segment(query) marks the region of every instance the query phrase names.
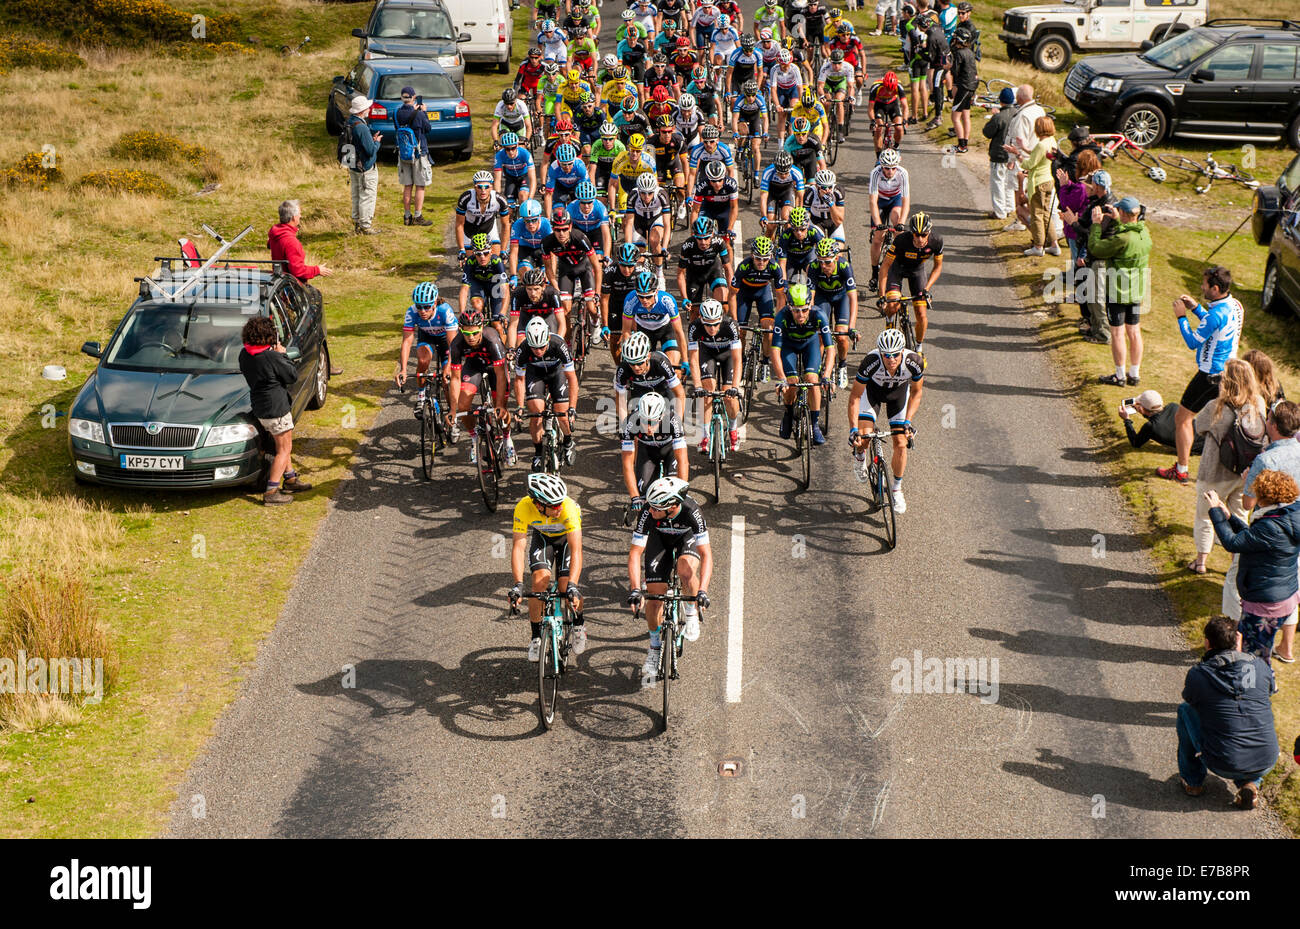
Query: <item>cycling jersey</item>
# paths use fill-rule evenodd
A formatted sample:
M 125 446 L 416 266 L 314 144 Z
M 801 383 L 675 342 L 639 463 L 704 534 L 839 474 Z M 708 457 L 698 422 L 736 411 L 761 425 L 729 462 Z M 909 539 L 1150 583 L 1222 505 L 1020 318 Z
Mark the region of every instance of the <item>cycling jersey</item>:
M 651 96 L 656 88 L 662 86 L 671 90 L 678 80 L 675 72 L 665 67 L 661 72 L 656 64 L 648 70 L 644 78 L 647 96 Z
M 735 320 L 724 316 L 719 325 L 716 333 L 710 334 L 698 318 L 689 325 L 687 337 L 689 350 L 700 352 L 702 357 L 707 354 L 712 357 L 717 357 L 741 348 L 740 334 Z
M 689 497 L 683 497 L 677 515 L 670 518 L 667 514 L 658 519 L 651 515 L 649 507 L 642 507 L 633 532 L 632 545 L 636 547 L 645 547 L 652 536 L 658 536 L 674 545 L 689 541 L 695 546 L 707 545 L 709 541 L 707 528 L 704 517 L 697 503 Z M 665 576 L 671 571 L 671 565 L 664 566 Z M 651 552 L 647 549 L 646 556 L 648 562 L 652 560 Z
M 450 346 L 450 367 L 454 373 L 458 369 L 462 380 L 470 380 L 483 375 L 493 374 L 494 378 L 490 383 L 490 389 L 495 389 L 495 370 L 505 365 L 505 349 L 494 327 L 484 327 L 478 345 L 470 346 L 463 334 L 457 336 Z
M 828 59 L 823 65 L 818 76 L 818 84 L 823 83 L 830 89 L 843 89 L 854 76 L 854 67 L 846 62 L 842 62 L 837 65 Z
M 513 532 L 522 534 L 533 530 L 552 538 L 567 535 L 581 530 L 581 513 L 579 505 L 571 497 L 565 497 L 560 506 L 560 512 L 555 518 L 543 515 L 531 497 L 524 497 L 517 503 L 513 517 Z
M 699 108 L 693 108 L 688 116 L 685 111 L 679 110 L 674 117 L 675 129 L 686 141 L 694 139 L 702 124 L 702 119 Z
M 1227 360 L 1235 356 L 1244 317 L 1244 308 L 1233 296 L 1229 295 L 1210 303 L 1208 307 L 1196 306 L 1191 311 L 1197 318 L 1200 324 L 1193 330 L 1186 317 L 1179 317 L 1178 324 L 1186 345 L 1196 351 L 1198 369 L 1208 375 L 1220 375 L 1223 371 Z
M 771 41 L 766 43 L 760 42 L 756 49 L 761 58 L 763 69 L 767 71 L 778 63 L 781 47 L 776 41 Z
M 893 374 L 888 373 L 878 348 L 866 353 L 859 366 L 856 379 L 859 383 L 887 390 L 891 390 L 910 383 L 922 381 L 925 370 L 925 362 L 917 352 L 909 350 L 904 350 L 900 364 Z
M 718 94 L 715 86 L 707 80 L 703 86 L 691 81 L 685 88 L 684 92 L 689 93 L 696 98 L 698 112 L 711 115 L 716 112 Z
M 837 186 L 825 194 L 814 184 L 806 189 L 803 205 L 809 212 L 815 224 L 822 227 L 823 231 L 830 233 L 834 231 L 830 211 L 832 206 L 838 207 L 842 209 L 845 205 L 845 197 L 843 191 Z
M 483 286 L 498 284 L 506 279 L 506 269 L 504 263 L 499 255 L 492 255 L 486 264 L 482 264 L 476 259 L 470 259 L 465 263 L 462 275 L 462 284 L 471 285 L 477 284 Z
M 754 25 L 759 29 L 770 28 L 774 37 L 779 35 L 780 26 L 784 24 L 785 18 L 784 10 L 780 6 L 772 7 L 760 6 L 754 16 Z
M 814 134 L 809 134 L 807 141 L 801 144 L 795 135 L 791 134 L 787 138 L 784 144 L 784 150 L 791 154 L 794 163 L 803 173 L 806 181 L 808 177 L 815 176 L 819 162 L 822 157 L 822 146 L 819 137 Z
M 590 114 L 583 112 L 581 105 L 575 110 L 569 114 L 578 132 L 580 143 L 585 144 L 594 142 L 599 135 L 599 131 L 607 117 L 605 113 L 594 106 Z
M 510 316 L 519 318 L 518 332 L 523 332 L 529 320 L 535 316 L 548 320 L 548 324 L 561 309 L 561 301 L 559 293 L 553 286 L 547 284 L 538 300 L 534 301 L 529 298 L 526 288 L 520 287 L 513 291 Z
M 803 192 L 805 188 L 804 176 L 800 169 L 792 166 L 786 173 L 784 178 L 779 175 L 775 164 L 769 164 L 763 171 L 759 190 L 769 192 L 769 199 L 771 203 L 779 203 L 785 201 L 792 201 L 794 193 Z
M 528 107 L 523 100 L 517 99 L 514 105 L 507 108 L 503 101 L 499 101 L 494 110 L 494 116 L 506 129 L 518 133 L 522 130 L 529 115 Z
M 544 59 L 549 57 L 562 64 L 567 61 L 568 56 L 566 43 L 568 38 L 564 30 L 556 29 L 551 33 L 538 33 L 535 43 L 542 50 Z
M 660 133 L 656 133 L 654 144 L 659 177 L 667 178 L 678 169 L 677 163 L 685 148 L 685 138 L 675 131 L 666 142 Z
M 834 270 L 828 273 L 823 270 L 820 262 L 815 262 L 810 268 L 808 273 L 809 283 L 814 290 L 816 300 L 820 301 L 824 298 L 835 298 L 846 294 L 850 290 L 857 289 L 851 264 L 843 258 L 838 258 Z
M 429 343 L 436 341 L 446 343 L 458 333 L 458 326 L 456 312 L 447 302 L 441 302 L 435 306 L 435 311 L 429 319 L 422 318 L 414 305 L 409 306 L 406 312 L 403 327 L 404 332 L 416 332 L 418 342 Z
M 652 350 L 647 359 L 649 367 L 644 374 L 636 374 L 627 362 L 620 361 L 614 374 L 613 385 L 617 394 L 626 394 L 630 400 L 634 400 L 644 394 L 652 392 L 668 397 L 681 382 L 677 374 L 677 369 L 662 352 Z
M 943 247 L 942 238 L 932 231 L 924 248 L 919 247 L 915 244 L 912 232 L 908 230 L 895 236 L 886 254 L 894 259 L 892 268 L 905 272 L 919 269 L 927 260 L 942 253 Z
M 742 82 L 753 78 L 762 60 L 760 55 L 755 51 L 747 52 L 739 48 L 730 55 L 728 63 L 732 70 L 732 87 L 737 86 L 737 82 Z
M 655 27 L 655 19 L 658 14 L 658 9 L 652 4 L 633 4 L 631 7 L 635 17 L 633 21 L 641 26 L 647 35 L 653 31 Z
M 675 50 L 669 54 L 669 62 L 678 77 L 679 82 L 685 83 L 689 80 L 689 76 L 693 68 L 697 63 L 696 55 L 688 47 Z
M 514 83 L 515 87 L 522 92 L 531 93 L 537 91 L 539 82 L 545 71 L 544 64 L 539 60 L 535 65 L 527 58 L 519 67 Z
M 609 214 L 605 204 L 595 200 L 591 205 L 590 213 L 582 213 L 582 203 L 576 200 L 568 206 L 568 213 L 574 227 L 588 238 L 594 247 L 599 247 L 603 240 L 600 234 L 600 228 L 609 223 Z
M 551 226 L 549 220 L 543 217 L 539 222 L 536 230 L 530 231 L 522 218 L 516 220 L 511 226 L 510 241 L 512 245 L 518 244 L 521 255 L 526 250 L 535 250 L 540 248 L 544 239 L 551 234 Z
M 643 232 L 657 219 L 669 214 L 670 206 L 667 194 L 663 190 L 659 190 L 648 202 L 639 192 L 628 194 L 626 209 L 621 212 L 625 218 L 628 214 L 633 215 L 635 223 Z
M 544 352 L 539 357 L 531 347 L 523 346 L 516 352 L 514 372 L 517 377 L 523 377 L 528 381 L 540 379 L 551 380 L 563 373 L 574 370 L 573 360 L 567 344 L 563 338 L 553 333 Z
M 715 190 L 707 180 L 702 177 L 696 182 L 693 198 L 695 203 L 700 204 L 702 213 L 720 224 L 730 225 L 731 204 L 739 199 L 739 191 L 737 181 L 728 175 L 724 177 L 720 189 Z
M 909 197 L 909 177 L 906 169 L 900 166 L 896 168 L 892 178 L 885 175 L 883 166 L 877 164 L 873 169 L 870 176 L 869 187 L 869 195 L 885 200 L 897 197 L 905 198 Z
M 650 451 L 673 451 L 686 447 L 683 428 L 674 404 L 669 404 L 667 412 L 654 426 L 653 431 L 644 431 L 635 427 L 649 424 L 638 422 L 638 418 L 635 414 L 628 416 L 624 423 L 621 435 L 621 452 L 634 452 L 640 447 Z
M 579 183 L 588 180 L 588 174 L 585 164 L 580 160 L 576 160 L 568 171 L 564 170 L 558 161 L 552 162 L 548 169 L 546 184 L 546 189 L 549 193 L 558 189 L 571 196 Z
M 711 38 L 714 54 L 728 57 L 737 49 L 740 38 L 738 31 L 732 26 L 725 29 L 718 28 L 714 30 Z
M 710 161 L 720 161 L 729 169 L 734 168 L 735 164 L 733 156 L 729 146 L 718 142 L 712 152 L 705 147 L 705 143 L 701 142 L 690 149 L 689 160 L 689 166 L 693 170 Z
M 500 170 L 505 177 L 518 178 L 526 177 L 529 170 L 534 167 L 534 161 L 531 153 L 524 145 L 519 145 L 513 158 L 508 154 L 507 149 L 503 148 L 497 151 L 494 158 L 494 170 Z
M 796 234 L 792 226 L 782 227 L 775 240 L 775 244 L 779 256 L 787 259 L 787 272 L 806 268 L 812 258 L 817 243 L 826 236 L 816 225 L 809 227 L 806 234 L 801 240 Z
M 648 307 L 642 306 L 638 294 L 633 293 L 625 300 L 623 314 L 625 318 L 632 321 L 641 329 L 655 331 L 668 329 L 674 319 L 679 317 L 678 307 L 675 298 L 663 291 L 658 291 L 655 301 Z
M 542 253 L 548 258 L 555 257 L 557 264 L 557 273 L 564 273 L 590 268 L 595 256 L 590 242 L 582 232 L 570 229 L 568 242 L 560 242 L 558 236 L 553 232 L 542 241 Z
M 685 269 L 688 280 L 706 278 L 720 274 L 721 267 L 731 258 L 725 240 L 715 237 L 709 248 L 701 248 L 698 240 L 692 236 L 680 246 L 677 263 L 678 269 Z
M 773 328 L 771 344 L 773 348 L 798 349 L 819 342 L 822 347 L 830 346 L 832 342 L 831 331 L 825 317 L 816 309 L 810 311 L 806 320 L 802 324 L 795 320 L 789 308 L 777 312 Z M 793 370 L 786 374 L 795 374 Z
M 648 137 L 652 134 L 649 127 L 649 119 L 645 112 L 639 110 L 629 113 L 621 110 L 612 121 L 619 131 L 619 138 L 625 145 L 629 142 L 632 135 L 639 134 Z
M 779 94 L 786 94 L 801 90 L 803 82 L 803 76 L 801 71 L 793 62 L 788 66 L 774 68 L 770 76 L 771 81 L 775 84 Z
M 691 18 L 691 24 L 694 26 L 708 26 L 710 27 L 715 26 L 719 12 L 716 7 L 711 7 L 707 8 L 702 4 L 697 6 Z
M 826 118 L 826 112 L 821 103 L 816 101 L 810 106 L 805 106 L 801 99 L 791 107 L 790 117 L 792 121 L 801 117 L 809 119 L 811 135 L 820 135 L 820 130 Z
M 637 179 L 643 174 L 654 174 L 655 170 L 654 156 L 645 148 L 638 152 L 627 150 L 614 160 L 611 170 L 611 183 L 617 182 L 628 192 L 633 191 Z
M 778 262 L 774 260 L 769 260 L 766 267 L 761 269 L 755 266 L 751 257 L 747 257 L 736 266 L 732 281 L 732 286 L 743 292 L 771 288 L 775 290 L 784 290 L 786 283 Z
M 742 120 L 755 121 L 761 115 L 767 115 L 767 107 L 766 102 L 762 96 L 757 96 L 751 100 L 742 95 L 738 95 L 732 107 L 732 112 L 739 115 Z
M 509 205 L 505 198 L 499 193 L 491 191 L 485 204 L 479 201 L 476 189 L 470 189 L 461 194 L 456 205 L 456 213 L 465 217 L 464 226 L 466 239 L 476 234 L 492 230 L 498 218 L 508 213 Z
M 882 107 L 888 110 L 894 115 L 898 115 L 901 97 L 901 93 L 897 90 L 891 95 L 886 95 L 882 82 L 877 81 L 870 88 L 868 94 L 869 104 L 874 105 L 876 114 L 880 115 Z
M 623 99 L 629 95 L 635 98 L 638 94 L 637 85 L 633 82 L 626 79 L 616 79 L 608 81 L 602 86 L 600 96 L 603 103 L 613 112 L 621 105 Z

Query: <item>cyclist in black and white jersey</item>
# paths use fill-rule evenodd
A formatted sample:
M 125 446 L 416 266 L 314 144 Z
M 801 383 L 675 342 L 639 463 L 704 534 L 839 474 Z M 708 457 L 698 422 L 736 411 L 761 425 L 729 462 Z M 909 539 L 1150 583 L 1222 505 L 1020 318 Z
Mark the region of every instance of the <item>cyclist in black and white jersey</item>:
M 912 421 L 919 406 L 923 390 L 925 364 L 920 355 L 905 348 L 905 340 L 900 330 L 890 328 L 880 332 L 874 350 L 866 354 L 860 364 L 847 405 L 850 428 L 850 440 L 857 463 L 857 474 L 860 481 L 866 481 L 865 441 L 860 436 L 860 427 L 876 428 L 876 408 L 883 405 L 891 428 L 901 430 L 892 436 L 893 451 L 891 465 L 893 480 L 891 490 L 895 512 L 905 513 L 906 505 L 902 490 L 902 481 L 907 462 L 907 443 L 914 431 Z
M 624 341 L 613 379 L 615 394 L 617 421 L 621 432 L 631 404 L 644 394 L 653 392 L 673 399 L 674 406 L 685 413 L 685 392 L 676 367 L 664 353 L 652 350 L 649 338 L 642 332 L 631 332 Z
M 568 464 L 573 465 L 574 455 L 571 409 L 577 410 L 578 384 L 571 353 L 564 339 L 553 332 L 543 319 L 535 317 L 525 326 L 525 345 L 517 351 L 514 360 L 515 388 L 517 405 L 535 413 L 542 413 L 549 395 L 563 439 L 563 454 Z M 543 471 L 543 420 L 539 417 L 531 417 L 529 423 L 529 429 L 534 445 L 534 453 L 531 471 Z
M 494 190 L 493 174 L 485 170 L 475 172 L 472 181 L 473 186 L 459 197 L 456 207 L 456 234 L 462 250 L 467 250 L 471 239 L 478 234 L 487 234 L 494 255 L 499 253 L 501 240 L 498 228 L 499 222 L 505 222 L 509 213 L 509 204 L 503 195 Z
M 661 394 L 649 391 L 639 397 L 624 423 L 621 433 L 621 467 L 624 486 L 634 507 L 642 502 L 646 488 L 661 476 L 669 475 L 687 478 L 687 449 L 682 422 L 674 406 Z
M 736 451 L 739 445 L 739 436 L 735 426 L 739 416 L 739 390 L 742 365 L 740 332 L 734 319 L 725 315 L 723 304 L 715 300 L 705 300 L 701 303 L 698 318 L 690 323 L 687 336 L 691 373 L 695 388 L 710 392 L 718 390 L 735 391 L 735 395 L 725 397 L 724 402 L 731 425 L 728 433 L 729 451 Z M 709 423 L 709 407 L 702 404 L 698 422 Z M 701 453 L 707 453 L 709 438 L 707 429 L 699 445 Z
M 697 143 L 699 131 L 703 123 L 702 115 L 696 105 L 696 98 L 691 93 L 683 93 L 678 101 L 678 112 L 673 116 L 675 128 L 685 141 L 684 151 L 688 152 Z
M 845 196 L 842 190 L 837 186 L 835 174 L 829 170 L 822 170 L 815 175 L 813 182 L 805 191 L 803 205 L 808 211 L 815 225 L 821 229 L 825 234 L 842 242 L 846 241 L 843 227 L 845 211 Z

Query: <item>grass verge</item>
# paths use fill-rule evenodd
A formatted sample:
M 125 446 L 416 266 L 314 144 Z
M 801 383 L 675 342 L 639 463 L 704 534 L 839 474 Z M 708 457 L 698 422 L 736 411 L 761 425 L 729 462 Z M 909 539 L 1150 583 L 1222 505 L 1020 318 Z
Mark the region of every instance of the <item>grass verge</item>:
M 1154 468 L 1171 463 L 1173 454 L 1150 443 L 1142 450 L 1131 449 L 1118 416 L 1119 401 L 1137 391 L 1101 386 L 1096 377 L 1113 370 L 1109 346 L 1086 344 L 1077 332 L 1077 307 L 1043 302 L 1046 279 L 1065 267 L 1061 259 L 1024 257 L 1020 251 L 1028 245 L 1027 233 L 1000 233 L 1002 223 L 990 219 L 988 228 L 1024 308 L 1037 321 L 1043 346 L 1061 369 L 1063 382 L 1074 386 L 1077 410 L 1096 436 L 1095 456 L 1114 474 L 1119 491 L 1143 528 L 1143 543 L 1152 551 L 1160 583 L 1170 597 L 1189 649 L 1200 651 L 1204 621 L 1219 613 L 1223 576 L 1231 558 L 1216 543 L 1206 576 L 1195 576 L 1184 569 L 1193 556 L 1194 489 L 1155 478 Z M 1192 359 L 1179 334 L 1171 307 L 1173 297 L 1184 292 L 1198 295 L 1201 270 L 1210 263 L 1226 265 L 1234 272 L 1234 293 L 1247 310 L 1240 351 L 1261 348 L 1278 364 L 1282 381 L 1295 393 L 1300 392 L 1300 344 L 1293 321 L 1267 315 L 1259 306 L 1266 250 L 1255 245 L 1247 227 L 1234 232 L 1249 214 L 1253 193 L 1244 187 L 1218 182 L 1204 195 L 1195 193 L 1196 180 L 1170 173 L 1170 181 L 1156 185 L 1136 163 L 1122 157 L 1106 164 L 1118 196 L 1133 194 L 1146 206 L 1153 247 L 1150 259 L 1152 290 L 1143 318 L 1142 388 L 1155 387 L 1169 403 L 1177 399 L 1193 370 Z M 1017 4 L 1011 0 L 977 2 L 974 18 L 983 36 L 980 78 L 1000 78 L 1034 85 L 1038 100 L 1055 105 L 1058 138 L 1084 119 L 1063 96 L 1064 73 L 1052 75 L 1035 70 L 1024 61 L 1009 62 L 998 36 L 1003 11 Z M 1273 663 L 1282 689 L 1272 704 L 1284 759 L 1266 780 L 1264 794 L 1291 831 L 1300 836 L 1300 772 L 1288 752 L 1300 728 L 1300 671 L 1297 666 Z M 1288 149 L 1201 143 L 1172 138 L 1156 150 L 1163 154 L 1181 154 L 1200 161 L 1211 150 L 1219 161 L 1237 163 L 1264 183 L 1272 183 L 1295 154 Z M 864 36 L 875 24 L 869 10 L 848 14 L 876 57 L 898 67 L 897 38 Z M 1218 4 L 1214 16 L 1284 16 L 1281 3 L 1268 2 L 1248 9 L 1241 3 Z M 967 164 L 987 159 L 981 109 L 972 110 L 972 147 Z M 927 135 L 938 144 L 949 144 L 947 123 Z
M 0 76 L 0 92 L 18 94 L 42 112 L 80 113 L 90 118 L 73 122 L 29 121 L 0 139 L 0 165 L 15 165 L 34 152 L 53 154 L 66 180 L 0 187 L 0 429 L 0 583 L 14 590 L 21 566 L 40 563 L 78 578 L 118 660 L 113 690 L 101 703 L 80 708 L 80 722 L 0 733 L 0 832 L 8 836 L 149 836 L 163 829 L 175 789 L 277 618 L 326 509 L 387 390 L 401 318 L 414 282 L 437 275 L 444 263 L 444 233 L 456 196 L 486 159 L 487 117 L 508 76 L 471 70 L 466 95 L 476 120 L 479 157 L 439 167 L 425 207 L 437 224 L 429 229 L 403 227 L 395 164 L 382 162 L 377 224 L 386 234 L 361 239 L 350 235 L 348 178 L 334 160 L 334 140 L 324 132 L 324 106 L 332 75 L 344 73 L 358 52 L 349 30 L 361 23 L 369 8 L 294 0 L 230 0 L 196 7 L 205 14 L 233 15 L 257 40 L 251 52 L 159 56 L 152 47 L 78 46 L 82 67 L 19 68 Z M 249 493 L 143 494 L 75 486 L 66 449 L 66 410 L 95 362 L 77 353 L 83 340 L 106 338 L 135 295 L 132 277 L 150 271 L 154 255 L 173 253 L 178 235 L 198 238 L 201 222 L 229 234 L 253 223 L 244 254 L 260 253 L 279 201 L 290 196 L 303 202 L 307 259 L 335 269 L 322 284 L 334 361 L 343 367 L 324 410 L 308 415 L 296 435 L 295 456 L 317 489 L 290 507 L 267 512 Z M 114 143 L 139 132 L 161 133 L 218 159 L 222 185 L 202 193 L 206 176 L 193 157 L 159 157 Z M 139 170 L 142 165 L 172 189 L 157 197 L 72 186 L 88 173 Z M 303 57 L 281 58 L 276 49 L 310 34 L 313 42 Z M 42 366 L 53 361 L 68 368 L 66 382 L 42 381 Z

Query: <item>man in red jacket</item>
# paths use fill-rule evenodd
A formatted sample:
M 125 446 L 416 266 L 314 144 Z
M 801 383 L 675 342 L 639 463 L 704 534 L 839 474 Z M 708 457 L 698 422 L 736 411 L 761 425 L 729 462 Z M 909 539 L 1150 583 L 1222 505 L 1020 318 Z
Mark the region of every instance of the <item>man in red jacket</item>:
M 268 246 L 272 260 L 285 262 L 290 273 L 303 283 L 313 306 L 320 310 L 324 307 L 322 296 L 316 288 L 307 283 L 309 279 L 318 276 L 330 276 L 333 272 L 324 265 L 310 266 L 305 263 L 305 251 L 298 237 L 298 230 L 301 224 L 301 208 L 298 200 L 285 200 L 278 206 L 279 223 L 270 229 L 268 235 Z M 330 375 L 338 375 L 342 373 L 341 367 L 332 364 Z

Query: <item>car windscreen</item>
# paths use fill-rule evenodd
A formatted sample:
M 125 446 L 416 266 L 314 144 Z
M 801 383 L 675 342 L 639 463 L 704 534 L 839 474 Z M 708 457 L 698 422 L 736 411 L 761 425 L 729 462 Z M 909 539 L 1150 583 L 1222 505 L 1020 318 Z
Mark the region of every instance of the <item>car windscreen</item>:
M 380 11 L 371 34 L 378 38 L 405 38 L 454 40 L 450 19 L 444 11 L 438 10 L 387 9 Z
M 1219 44 L 1216 40 L 1201 30 L 1193 29 L 1182 33 L 1155 46 L 1139 57 L 1145 61 L 1170 70 L 1180 70 L 1212 49 Z
M 120 328 L 104 354 L 102 363 L 107 367 L 127 370 L 205 374 L 222 374 L 237 373 L 239 355 L 242 348 L 241 329 L 255 311 L 256 307 L 161 304 L 144 306 L 134 310 Z
M 443 74 L 431 74 L 408 73 L 388 75 L 381 78 L 374 99 L 387 100 L 397 100 L 400 96 L 401 90 L 405 85 L 414 88 L 416 94 L 428 101 L 450 98 L 458 100 L 462 97 L 449 77 Z

